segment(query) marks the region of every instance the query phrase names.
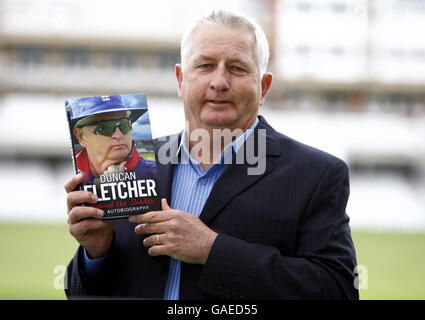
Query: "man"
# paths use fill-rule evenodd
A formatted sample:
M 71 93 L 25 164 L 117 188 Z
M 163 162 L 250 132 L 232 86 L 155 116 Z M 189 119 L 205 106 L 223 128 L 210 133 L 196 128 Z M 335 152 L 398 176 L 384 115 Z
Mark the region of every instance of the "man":
M 78 169 L 84 176 L 85 182 L 97 182 L 100 176 L 114 173 L 134 171 L 138 178 L 148 178 L 156 176 L 156 166 L 155 162 L 144 159 L 140 156 L 136 148 L 136 143 L 132 139 L 132 123 L 147 111 L 138 107 L 128 107 L 124 105 L 122 98 L 118 95 L 102 96 L 75 99 L 69 105 L 71 121 L 74 127 L 74 134 L 82 148 L 76 152 L 76 161 Z
M 156 149 L 160 158 L 164 147 L 175 143 L 179 146 L 175 155 L 176 163 L 158 164 L 163 210 L 131 217 L 128 221 L 116 221 L 113 227 L 98 219 L 101 215 L 86 207 L 78 206 L 84 202 L 96 203 L 92 194 L 74 190 L 83 177 L 75 176 L 65 186 L 68 193 L 69 223 L 70 233 L 82 244 L 68 268 L 68 298 L 90 296 L 162 299 L 357 299 L 359 294 L 353 284 L 356 260 L 345 208 L 348 197 L 348 169 L 342 161 L 330 155 L 297 142 L 273 130 L 262 117 L 256 117 L 272 81 L 272 74 L 265 72 L 268 59 L 268 43 L 260 27 L 243 16 L 220 11 L 198 21 L 182 39 L 182 64 L 176 66 L 179 97 L 183 100 L 185 115 L 188 125 L 183 135 L 175 135 L 157 141 Z M 248 162 L 227 164 L 222 161 L 226 151 L 230 150 L 235 158 L 248 149 L 249 141 L 254 141 L 255 150 L 260 150 L 261 136 L 266 141 L 265 171 L 255 175 L 247 174 Z M 210 152 L 213 147 L 212 138 L 216 129 L 242 130 L 243 134 L 221 148 L 222 153 Z M 191 139 L 195 131 L 201 129 L 207 133 L 200 142 Z M 188 164 L 182 161 L 183 157 L 189 158 Z

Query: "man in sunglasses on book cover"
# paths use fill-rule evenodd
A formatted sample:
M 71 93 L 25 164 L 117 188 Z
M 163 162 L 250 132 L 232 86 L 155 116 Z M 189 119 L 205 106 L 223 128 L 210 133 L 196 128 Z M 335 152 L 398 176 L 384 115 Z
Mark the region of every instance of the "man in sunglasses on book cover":
M 128 172 L 135 172 L 138 178 L 156 178 L 156 163 L 145 159 L 140 156 L 136 148 L 136 144 L 132 137 L 132 124 L 148 110 L 135 107 L 130 109 L 125 105 L 119 95 L 92 97 L 76 99 L 70 107 L 73 112 L 74 134 L 82 148 L 76 152 L 76 160 L 78 169 L 85 176 L 85 182 L 98 182 L 100 176 Z

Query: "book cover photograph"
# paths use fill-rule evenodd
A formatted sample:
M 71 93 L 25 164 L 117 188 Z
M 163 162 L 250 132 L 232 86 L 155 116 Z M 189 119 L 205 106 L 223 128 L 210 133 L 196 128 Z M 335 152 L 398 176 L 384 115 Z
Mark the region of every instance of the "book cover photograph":
M 65 100 L 65 106 L 69 127 L 73 161 L 75 172 L 84 174 L 84 182 L 80 186 L 80 190 L 85 190 L 96 194 L 99 200 L 97 204 L 91 206 L 104 210 L 104 219 L 123 218 L 134 214 L 138 214 L 161 209 L 159 193 L 159 184 L 156 166 L 154 148 L 148 112 L 146 94 L 124 94 L 118 95 L 87 97 Z

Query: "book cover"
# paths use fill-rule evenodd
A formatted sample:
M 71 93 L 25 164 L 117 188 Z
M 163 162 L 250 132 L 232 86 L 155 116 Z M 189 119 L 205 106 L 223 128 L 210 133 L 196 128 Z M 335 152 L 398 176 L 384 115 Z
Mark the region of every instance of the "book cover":
M 148 112 L 146 94 L 124 94 L 118 95 L 87 97 L 66 100 L 65 106 L 69 127 L 73 161 L 75 172 L 84 174 L 84 181 L 79 189 L 92 192 L 98 196 L 99 200 L 96 205 L 90 205 L 104 210 L 104 219 L 123 218 L 132 215 L 160 209 L 159 184 L 156 166 L 154 148 Z

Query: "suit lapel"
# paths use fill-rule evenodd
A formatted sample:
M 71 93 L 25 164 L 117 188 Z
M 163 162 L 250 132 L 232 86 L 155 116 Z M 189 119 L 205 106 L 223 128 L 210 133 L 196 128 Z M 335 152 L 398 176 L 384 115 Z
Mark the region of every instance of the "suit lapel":
M 258 154 L 258 139 L 259 129 L 266 129 L 266 168 L 264 173 L 259 175 L 247 175 L 249 166 L 245 154 L 243 164 L 230 164 L 215 184 L 200 215 L 201 220 L 208 225 L 217 214 L 237 195 L 251 186 L 274 170 L 273 158 L 280 156 L 280 146 L 275 137 L 276 133 L 272 127 L 265 121 L 263 117 L 259 116 L 259 123 L 253 134 L 255 135 L 254 144 L 255 155 Z M 166 140 L 155 140 L 155 151 L 157 158 L 157 165 L 160 187 L 160 192 L 161 198 L 165 197 L 170 204 L 171 202 L 171 192 L 174 166 L 177 162 L 176 152 L 178 147 L 181 136 L 180 134 L 168 136 Z M 161 153 L 159 151 L 164 144 L 168 144 L 164 149 L 170 150 L 169 157 L 170 161 L 162 165 L 158 158 Z M 239 149 L 238 153 L 246 151 L 246 147 Z
M 260 115 L 260 122 L 252 134 L 254 134 L 254 146 L 255 154 L 258 154 L 258 140 L 259 129 L 266 129 L 266 167 L 264 173 L 257 175 L 248 175 L 247 171 L 249 167 L 245 154 L 243 164 L 230 164 L 215 184 L 200 215 L 200 218 L 207 226 L 213 219 L 234 197 L 250 187 L 251 186 L 274 170 L 273 157 L 280 156 L 280 147 L 278 143 L 274 138 L 275 132 L 267 123 Z M 238 153 L 246 151 L 246 147 L 239 149 Z

